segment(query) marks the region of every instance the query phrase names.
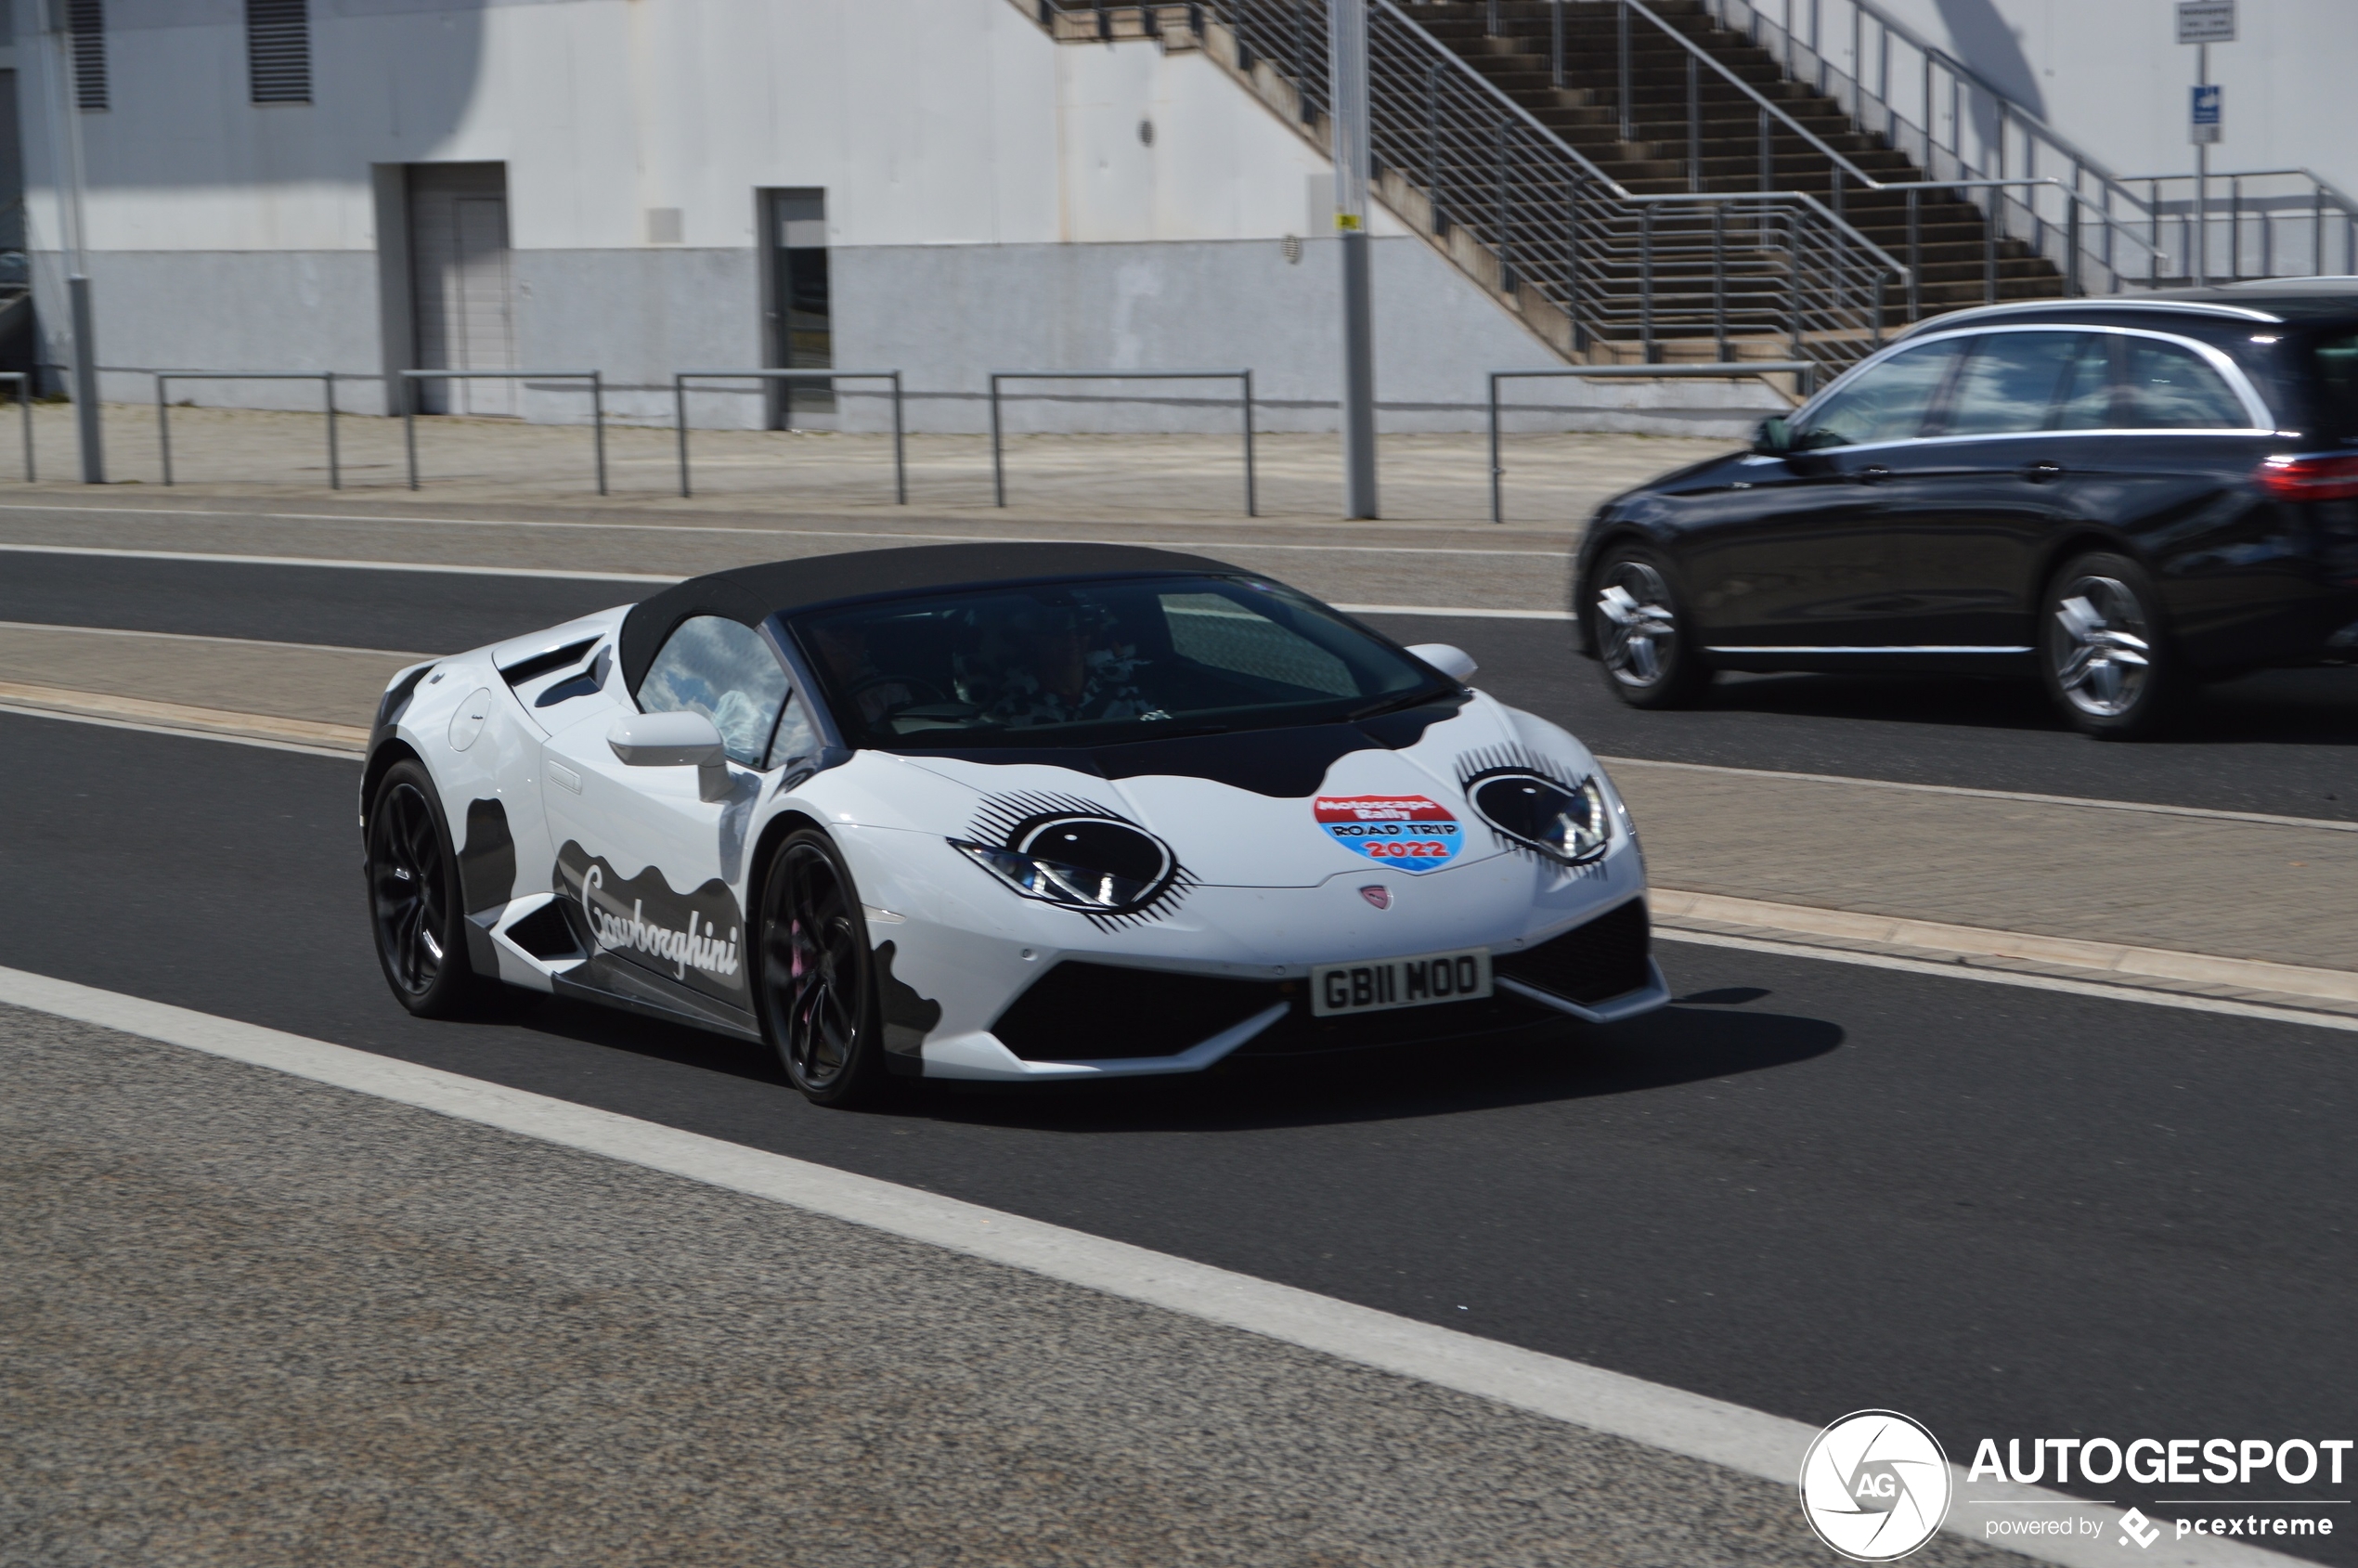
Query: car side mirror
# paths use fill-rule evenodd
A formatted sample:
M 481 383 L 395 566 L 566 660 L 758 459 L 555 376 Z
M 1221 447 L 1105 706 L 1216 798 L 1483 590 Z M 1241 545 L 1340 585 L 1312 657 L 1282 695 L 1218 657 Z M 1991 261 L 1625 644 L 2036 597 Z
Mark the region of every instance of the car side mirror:
M 1763 420 L 1756 428 L 1751 448 L 1756 454 L 1769 456 L 1785 456 L 1794 449 L 1793 431 L 1786 416 L 1771 416 Z
M 1406 651 L 1453 680 L 1463 681 L 1478 670 L 1479 665 L 1470 654 L 1454 645 L 1444 643 L 1423 643 L 1408 646 Z
M 624 765 L 635 767 L 693 766 L 699 770 L 699 798 L 708 802 L 727 798 L 732 789 L 723 740 L 710 717 L 692 710 L 627 715 L 616 719 L 608 731 L 608 745 Z

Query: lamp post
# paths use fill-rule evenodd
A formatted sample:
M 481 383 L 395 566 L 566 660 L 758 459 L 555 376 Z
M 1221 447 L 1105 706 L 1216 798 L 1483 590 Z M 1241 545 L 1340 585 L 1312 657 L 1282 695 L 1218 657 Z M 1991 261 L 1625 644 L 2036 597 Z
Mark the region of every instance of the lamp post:
M 76 417 L 83 480 L 86 485 L 106 483 L 97 390 L 94 317 L 86 262 L 84 205 L 84 170 L 68 0 L 50 0 L 49 48 L 44 50 L 44 70 L 58 124 L 52 159 L 67 257 L 72 397 Z
M 1370 172 L 1367 0 L 1331 0 L 1328 7 L 1332 151 L 1335 175 L 1335 229 L 1340 242 L 1343 356 L 1341 408 L 1344 454 L 1345 513 L 1354 520 L 1378 517 L 1369 251 L 1367 228 L 1367 193 Z

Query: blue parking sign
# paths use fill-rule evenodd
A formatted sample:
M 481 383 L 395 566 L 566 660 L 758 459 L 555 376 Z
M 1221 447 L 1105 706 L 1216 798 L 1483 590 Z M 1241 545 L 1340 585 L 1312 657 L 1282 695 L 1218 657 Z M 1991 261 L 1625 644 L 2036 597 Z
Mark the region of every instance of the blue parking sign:
M 2219 142 L 2222 124 L 2221 88 L 2219 84 L 2201 84 L 2191 87 L 2190 139 L 2196 143 L 2214 143 Z

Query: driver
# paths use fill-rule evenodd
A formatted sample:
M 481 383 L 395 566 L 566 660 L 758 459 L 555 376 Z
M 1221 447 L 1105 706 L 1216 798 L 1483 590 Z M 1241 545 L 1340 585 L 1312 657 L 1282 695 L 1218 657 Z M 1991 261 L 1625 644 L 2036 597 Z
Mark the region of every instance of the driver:
M 1052 723 L 1168 718 L 1167 714 L 1148 701 L 1136 684 L 1135 672 L 1143 663 L 1134 644 L 1113 644 L 1107 629 L 1110 618 L 1102 612 L 1044 605 L 1017 616 L 1010 628 L 1024 654 L 1008 660 L 1000 677 L 998 696 L 985 711 L 986 719 L 1013 727 Z
M 814 638 L 821 654 L 828 663 L 837 689 L 849 694 L 865 722 L 874 726 L 893 711 L 920 700 L 917 693 L 906 680 L 880 670 L 874 661 L 865 629 L 857 625 L 821 625 L 814 628 Z

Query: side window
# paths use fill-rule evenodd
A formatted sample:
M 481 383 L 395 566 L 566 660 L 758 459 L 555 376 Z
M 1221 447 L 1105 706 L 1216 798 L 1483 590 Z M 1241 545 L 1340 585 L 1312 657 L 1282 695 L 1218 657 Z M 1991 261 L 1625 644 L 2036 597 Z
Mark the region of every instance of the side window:
M 2221 374 L 2193 350 L 2180 343 L 2133 337 L 2123 341 L 2123 424 L 2133 429 L 2248 429 L 2251 419 Z
M 675 629 L 652 662 L 636 694 L 641 709 L 651 712 L 693 710 L 708 716 L 719 731 L 731 758 L 747 767 L 760 767 L 789 687 L 785 674 L 772 652 L 756 631 L 735 621 L 709 616 L 691 617 Z
M 2064 373 L 2072 360 L 2079 334 L 2063 331 L 1990 332 L 1974 341 L 1973 350 L 1950 397 L 1948 414 L 1941 434 L 1951 435 L 2007 434 L 2045 430 Z
M 2118 345 L 2125 341 L 2115 334 L 2082 334 L 2079 351 L 2067 373 L 2060 396 L 2055 427 L 2062 430 L 2096 430 L 2117 428 L 2119 420 L 2115 408 L 2118 382 L 2114 366 Z
M 1807 427 L 1794 443 L 1802 450 L 1915 438 L 1922 434 L 1925 416 L 1958 356 L 1962 340 L 1950 339 L 1900 351 L 1833 393 L 1809 416 Z

